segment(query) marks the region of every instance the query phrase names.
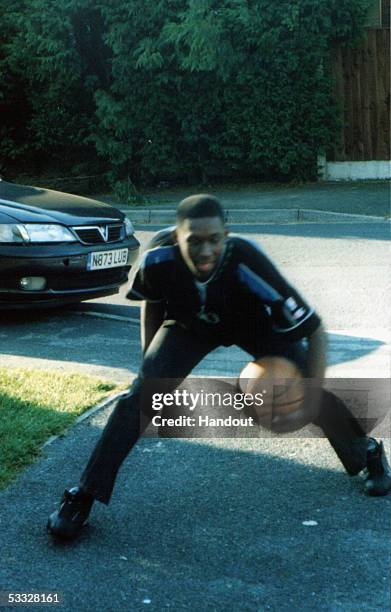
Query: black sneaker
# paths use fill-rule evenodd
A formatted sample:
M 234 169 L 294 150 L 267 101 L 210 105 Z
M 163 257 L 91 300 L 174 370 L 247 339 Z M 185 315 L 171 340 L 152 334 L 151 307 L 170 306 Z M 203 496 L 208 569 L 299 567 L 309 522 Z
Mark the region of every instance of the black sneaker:
M 365 490 L 368 495 L 375 496 L 380 496 L 387 495 L 391 490 L 391 469 L 384 450 L 383 442 L 378 443 L 377 441 L 370 437 L 367 452 L 367 471 L 368 475 L 365 484 Z
M 47 529 L 51 535 L 63 539 L 72 540 L 79 534 L 89 515 L 94 499 L 92 496 L 84 492 L 79 488 L 76 487 L 65 491 L 61 501 L 61 505 L 59 510 L 51 514 L 48 520 Z

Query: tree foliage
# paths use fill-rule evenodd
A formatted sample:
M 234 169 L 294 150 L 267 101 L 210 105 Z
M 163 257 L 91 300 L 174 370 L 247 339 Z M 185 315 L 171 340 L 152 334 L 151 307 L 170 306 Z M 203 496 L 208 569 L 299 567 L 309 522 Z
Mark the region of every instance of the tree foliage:
M 5 160 L 55 160 L 66 168 L 100 156 L 114 179 L 129 176 L 136 180 L 149 181 L 171 178 L 192 180 L 218 176 L 235 177 L 240 174 L 259 178 L 310 179 L 315 177 L 317 154 L 333 142 L 338 124 L 338 113 L 332 97 L 329 52 L 332 43 L 355 44 L 361 34 L 368 0 L 181 0 L 157 0 L 153 3 L 137 0 L 14 0 L 9 8 L 0 8 L 0 23 L 7 34 L 0 46 L 0 109 L 7 120 L 0 129 Z

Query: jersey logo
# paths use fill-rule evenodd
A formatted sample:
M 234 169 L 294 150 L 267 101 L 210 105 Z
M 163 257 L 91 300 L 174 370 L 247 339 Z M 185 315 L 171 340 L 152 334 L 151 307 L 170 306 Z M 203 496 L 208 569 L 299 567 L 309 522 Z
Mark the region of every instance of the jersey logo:
M 299 327 L 313 315 L 314 311 L 303 306 L 299 306 L 292 296 L 283 302 L 281 315 L 282 313 L 283 320 L 281 323 L 288 326 L 284 327 L 274 326 L 274 330 L 279 333 L 288 333 Z
M 211 324 L 216 324 L 220 322 L 220 318 L 216 313 L 212 312 L 205 312 L 205 305 L 202 305 L 201 310 L 196 314 L 199 319 Z
M 283 310 L 287 320 L 291 322 L 295 322 L 299 320 L 306 315 L 306 309 L 303 307 L 299 307 L 296 301 L 293 297 L 291 297 L 285 300 Z

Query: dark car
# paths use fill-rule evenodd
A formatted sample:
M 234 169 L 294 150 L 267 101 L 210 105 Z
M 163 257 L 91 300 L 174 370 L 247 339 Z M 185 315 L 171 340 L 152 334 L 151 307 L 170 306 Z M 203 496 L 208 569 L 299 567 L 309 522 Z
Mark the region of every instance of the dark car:
M 91 199 L 40 188 L 14 184 L 0 179 L 0 308 L 18 308 L 35 305 L 44 306 L 71 303 L 117 293 L 121 285 L 127 281 L 130 268 L 137 258 L 140 246 L 131 223 L 122 212 L 109 205 Z

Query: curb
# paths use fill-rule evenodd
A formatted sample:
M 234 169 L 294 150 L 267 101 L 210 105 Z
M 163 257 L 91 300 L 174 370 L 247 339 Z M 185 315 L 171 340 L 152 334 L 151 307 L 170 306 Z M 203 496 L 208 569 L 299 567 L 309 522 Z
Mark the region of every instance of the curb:
M 383 217 L 379 216 L 363 215 L 344 213 L 340 213 L 328 211 L 321 211 L 309 209 L 299 209 L 298 211 L 299 221 L 306 221 L 345 222 L 381 222 L 390 221 Z
M 85 412 L 76 419 L 63 433 L 51 436 L 41 447 L 42 451 L 46 447 L 52 444 L 53 442 L 67 434 L 72 428 L 81 423 L 100 410 L 107 407 L 112 404 L 122 395 L 126 394 L 126 391 L 121 391 L 103 400 L 98 405 L 94 406 Z
M 376 222 L 385 222 L 390 221 L 384 217 L 364 215 L 307 209 L 225 209 L 225 221 L 228 223 L 247 224 L 262 223 L 285 223 L 318 222 L 340 223 L 353 222 L 371 223 Z M 131 217 L 132 223 L 145 224 L 166 224 L 170 225 L 175 224 L 175 209 L 150 209 L 129 208 L 120 210 L 125 214 Z

